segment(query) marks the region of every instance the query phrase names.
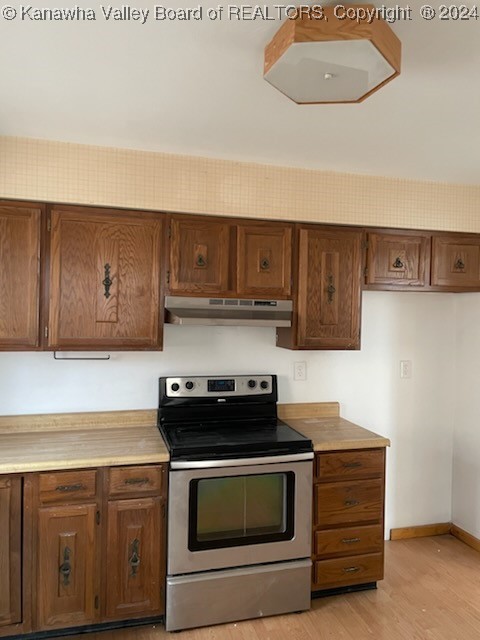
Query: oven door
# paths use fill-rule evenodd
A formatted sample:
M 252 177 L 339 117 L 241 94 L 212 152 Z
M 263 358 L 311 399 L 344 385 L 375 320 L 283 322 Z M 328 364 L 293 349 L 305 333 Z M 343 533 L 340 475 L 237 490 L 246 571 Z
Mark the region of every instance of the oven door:
M 311 557 L 312 462 L 313 454 L 303 454 L 234 460 L 191 462 L 172 462 L 169 480 L 168 555 L 168 574 L 173 575 Z M 193 465 L 195 468 L 179 468 Z

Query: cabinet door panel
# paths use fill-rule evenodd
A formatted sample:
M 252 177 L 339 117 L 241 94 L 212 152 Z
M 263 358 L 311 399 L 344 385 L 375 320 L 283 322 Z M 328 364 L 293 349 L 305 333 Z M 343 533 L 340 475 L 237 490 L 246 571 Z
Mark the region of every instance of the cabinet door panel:
M 284 298 L 289 296 L 291 292 L 291 254 L 292 232 L 291 227 L 271 225 L 238 225 L 237 264 L 237 290 L 240 295 Z
M 33 205 L 29 207 L 12 204 L 0 204 L 0 350 L 39 347 L 39 275 L 41 207 Z
M 473 290 L 480 290 L 480 243 L 478 238 L 455 236 L 439 236 L 433 238 L 432 251 L 432 285 L 437 286 L 467 288 Z
M 229 292 L 229 260 L 230 224 L 208 219 L 184 217 L 172 217 L 171 222 L 170 257 L 170 292 L 174 293 L 215 294 L 219 295 Z
M 361 274 L 361 232 L 329 229 L 300 228 L 299 252 L 298 346 L 306 348 L 355 349 L 360 347 L 360 296 Z
M 21 486 L 21 478 L 0 477 L 0 627 L 20 622 L 22 617 L 21 612 Z
M 367 271 L 366 285 L 381 285 L 386 288 L 403 288 L 408 289 L 424 287 L 429 284 L 430 250 L 431 236 L 427 234 L 419 235 L 391 233 L 368 233 Z
M 313 585 L 314 589 L 338 588 L 338 587 L 371 582 L 383 579 L 383 553 L 381 553 L 353 556 L 352 557 L 318 561 L 314 563 L 313 580 Z
M 349 482 L 339 482 L 320 484 L 315 485 L 315 525 L 322 527 L 347 524 L 358 522 L 381 522 L 383 515 L 383 479 L 374 479 L 372 480 L 361 480 Z
M 91 623 L 97 619 L 96 597 L 98 597 L 99 574 L 96 555 L 97 545 L 96 504 L 41 508 L 39 512 L 38 553 L 38 583 L 37 587 L 38 607 L 38 620 L 40 628 L 59 627 L 66 627 Z
M 50 291 L 50 322 L 49 347 L 78 348 L 153 348 L 159 344 L 160 306 L 159 302 L 161 219 L 153 214 L 92 213 L 88 210 L 77 211 L 54 209 L 52 213 Z
M 127 618 L 132 615 L 152 615 L 161 613 L 163 609 L 162 555 L 163 551 L 161 501 L 160 497 L 131 500 L 112 501 L 108 505 L 107 562 L 107 574 L 106 613 L 108 618 Z

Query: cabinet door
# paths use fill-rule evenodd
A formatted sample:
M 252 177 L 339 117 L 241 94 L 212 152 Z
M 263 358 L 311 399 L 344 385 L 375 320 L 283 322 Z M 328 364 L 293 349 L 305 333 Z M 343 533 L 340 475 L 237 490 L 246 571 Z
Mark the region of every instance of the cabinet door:
M 35 348 L 39 346 L 39 284 L 40 236 L 42 207 L 33 204 L 28 206 L 2 203 L 0 209 L 0 350 Z
M 169 288 L 171 293 L 191 293 L 199 295 L 221 295 L 227 293 L 229 289 L 229 264 L 230 224 L 206 218 L 181 216 L 171 218 L 170 261 L 170 267 Z
M 163 613 L 164 570 L 163 555 L 164 551 L 163 528 L 163 520 L 161 510 L 161 497 L 137 499 L 112 501 L 108 505 L 107 559 L 106 578 L 106 614 L 108 618 L 126 618 L 140 614 L 145 616 Z
M 453 288 L 466 288 L 472 290 L 480 290 L 480 242 L 478 237 L 458 236 L 434 236 L 432 247 L 432 285 Z
M 21 493 L 21 478 L 0 477 L 0 627 L 20 622 L 22 617 L 21 612 Z
M 394 289 L 416 289 L 424 287 L 429 284 L 431 234 L 403 234 L 383 232 L 382 233 L 368 233 L 367 271 L 366 280 L 366 285 L 379 285 L 371 288 Z
M 360 345 L 361 257 L 362 232 L 332 228 L 302 227 L 300 231 L 299 244 L 299 253 L 298 316 L 298 346 L 302 348 L 343 349 L 358 349 Z
M 145 213 L 137 214 L 73 208 L 53 208 L 51 215 L 50 297 L 48 345 L 52 348 L 83 348 L 152 349 L 161 347 L 160 294 L 160 261 L 162 234 L 162 221 L 158 215 Z
M 39 508 L 37 608 L 39 629 L 46 629 L 52 627 L 66 627 L 94 623 L 98 617 L 99 578 L 100 574 L 97 565 L 97 541 L 96 504 Z
M 292 230 L 291 226 L 275 225 L 239 225 L 237 240 L 237 291 L 239 295 L 255 297 L 265 297 L 286 298 L 291 294 L 291 256 Z

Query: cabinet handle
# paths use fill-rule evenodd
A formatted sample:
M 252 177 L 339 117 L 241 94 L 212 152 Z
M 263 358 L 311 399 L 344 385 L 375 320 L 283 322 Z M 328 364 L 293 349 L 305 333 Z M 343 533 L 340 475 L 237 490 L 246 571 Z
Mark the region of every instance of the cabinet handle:
M 342 543 L 347 544 L 352 544 L 360 542 L 361 540 L 361 539 L 357 537 L 355 538 L 345 538 L 341 540 Z
M 336 289 L 333 283 L 333 275 L 330 274 L 328 277 L 328 281 L 329 283 L 327 288 L 328 298 L 328 302 L 330 305 L 333 301 L 333 296 L 336 292 Z
M 125 479 L 124 483 L 128 485 L 132 485 L 149 484 L 149 478 L 145 477 L 146 478 L 131 478 Z
M 196 259 L 196 265 L 200 267 L 204 267 L 207 266 L 207 261 L 202 254 L 199 254 Z
M 401 269 L 404 268 L 404 264 L 400 257 L 397 257 L 393 264 L 393 267 L 397 269 Z
M 57 486 L 55 490 L 61 492 L 71 492 L 83 490 L 86 490 L 87 488 L 86 486 L 80 483 L 79 484 L 67 485 L 61 485 Z
M 265 258 L 260 261 L 260 269 L 263 270 L 268 270 L 270 267 L 270 261 L 266 258 Z
M 360 571 L 360 567 L 354 566 L 350 567 L 346 567 L 342 570 L 346 573 L 355 573 L 359 571 Z
M 349 468 L 349 469 L 353 468 L 357 468 L 362 467 L 362 463 L 357 461 L 355 462 L 344 463 L 344 468 Z
M 59 572 L 63 579 L 63 586 L 67 587 L 70 583 L 71 566 L 70 561 L 70 557 L 71 551 L 69 547 L 65 547 L 63 554 L 63 562 L 59 568 Z
M 463 270 L 465 268 L 465 264 L 463 260 L 460 258 L 458 258 L 455 263 L 454 266 L 455 269 Z
M 355 506 L 361 503 L 359 501 L 355 499 L 350 499 L 352 500 L 346 500 L 344 503 L 345 506 Z
M 109 263 L 104 264 L 104 271 L 105 277 L 102 283 L 105 289 L 104 295 L 107 300 L 110 296 L 110 288 L 113 283 L 112 279 L 110 277 L 110 271 L 111 267 Z
M 128 561 L 131 569 L 130 576 L 135 577 L 136 576 L 141 562 L 139 554 L 139 547 L 140 543 L 137 538 L 133 540 L 131 547 L 131 555 Z

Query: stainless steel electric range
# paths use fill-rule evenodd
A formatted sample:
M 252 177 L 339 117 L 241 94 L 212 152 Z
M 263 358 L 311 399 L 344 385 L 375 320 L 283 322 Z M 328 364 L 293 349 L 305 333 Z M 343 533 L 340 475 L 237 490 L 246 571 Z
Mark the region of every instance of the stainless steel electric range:
M 167 583 L 166 598 L 166 627 L 169 631 L 308 609 L 310 605 L 312 473 L 313 448 L 312 441 L 277 419 L 277 381 L 275 375 L 250 375 L 246 376 L 172 377 L 160 378 L 159 426 L 170 452 Z

